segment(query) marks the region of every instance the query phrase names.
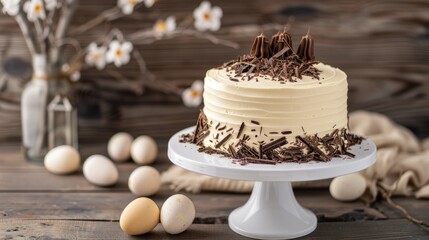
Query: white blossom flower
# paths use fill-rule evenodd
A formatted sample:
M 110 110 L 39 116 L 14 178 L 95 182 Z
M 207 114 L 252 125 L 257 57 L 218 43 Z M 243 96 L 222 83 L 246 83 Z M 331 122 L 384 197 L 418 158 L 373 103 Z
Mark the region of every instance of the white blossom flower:
M 144 3 L 147 8 L 149 8 L 153 6 L 157 1 L 158 0 L 144 0 Z
M 58 1 L 56 0 L 45 0 L 45 8 L 50 11 L 55 10 L 56 7 L 57 9 L 57 5 Z
M 108 63 L 112 63 L 112 61 L 115 65 L 115 66 L 119 67 L 126 64 L 130 61 L 130 54 L 133 48 L 133 45 L 129 42 L 125 42 L 121 43 L 117 40 L 113 40 L 109 45 L 109 47 L 108 51 L 106 55 L 106 59 Z
M 123 14 L 129 15 L 133 13 L 134 9 L 137 4 L 142 2 L 146 0 L 118 0 L 117 4 L 120 9 L 122 10 Z
M 24 9 L 27 13 L 27 16 L 28 20 L 33 22 L 37 20 L 38 18 L 41 19 L 45 19 L 46 17 L 46 15 L 44 7 L 43 0 L 30 0 L 24 3 Z
M 80 68 L 81 67 L 76 67 L 72 68 L 69 64 L 64 64 L 61 69 L 64 75 L 67 76 L 70 81 L 75 82 L 79 81 L 81 77 Z
M 201 80 L 196 80 L 192 85 L 190 88 L 185 89 L 182 93 L 182 100 L 185 106 L 190 107 L 197 107 L 202 103 L 203 83 Z
M 20 4 L 21 0 L 1 0 L 2 6 L 3 4 L 3 10 L 2 8 L 3 13 L 5 13 L 11 16 L 13 16 L 17 15 L 20 9 Z
M 98 47 L 96 43 L 94 42 L 92 42 L 88 47 L 88 52 L 85 57 L 85 62 L 90 66 L 94 66 L 99 70 L 103 69 L 105 67 L 106 63 L 106 56 L 105 58 L 107 48 L 103 46 Z
M 158 20 L 153 27 L 155 35 L 157 38 L 161 38 L 162 36 L 167 35 L 173 32 L 176 28 L 176 21 L 174 16 L 169 16 L 165 21 L 163 20 Z
M 200 31 L 204 31 L 208 30 L 215 31 L 219 30 L 219 29 L 221 25 L 221 20 L 223 13 L 221 8 L 216 6 L 212 7 L 210 2 L 206 1 L 203 1 L 200 5 L 200 6 L 195 9 L 193 13 L 194 19 L 195 19 L 194 24 L 195 28 Z
M 69 77 L 70 80 L 74 82 L 76 82 L 80 80 L 81 76 L 81 75 L 80 71 L 77 70 L 72 73 L 71 74 Z

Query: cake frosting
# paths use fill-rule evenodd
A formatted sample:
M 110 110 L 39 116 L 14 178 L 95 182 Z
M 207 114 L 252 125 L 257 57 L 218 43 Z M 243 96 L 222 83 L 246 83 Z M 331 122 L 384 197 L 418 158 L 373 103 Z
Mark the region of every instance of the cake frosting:
M 248 162 L 267 163 L 275 163 L 290 160 L 298 161 L 319 160 L 327 161 L 332 157 L 342 154 L 351 155 L 347 150 L 348 147 L 360 141 L 358 137 L 348 133 L 347 128 L 348 121 L 347 112 L 347 75 L 341 70 L 319 62 L 314 61 L 313 41 L 308 35 L 303 38 L 296 54 L 291 51 L 291 38 L 287 38 L 288 34 L 283 32 L 283 37 L 287 42 L 277 49 L 281 54 L 276 54 L 271 46 L 259 35 L 255 40 L 250 55 L 228 63 L 221 67 L 208 70 L 204 82 L 204 107 L 201 113 L 197 124 L 197 128 L 193 135 L 184 136 L 184 140 L 200 145 L 202 151 L 220 153 L 236 159 Z M 273 56 L 281 56 L 281 59 L 273 59 Z

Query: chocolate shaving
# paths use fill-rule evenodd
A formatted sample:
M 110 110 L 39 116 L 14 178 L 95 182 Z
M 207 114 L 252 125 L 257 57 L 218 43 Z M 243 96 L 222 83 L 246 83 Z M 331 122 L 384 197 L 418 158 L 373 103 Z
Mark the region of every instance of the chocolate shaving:
M 292 39 L 290 34 L 285 30 L 281 31 L 283 32 L 279 32 L 273 36 L 272 36 L 270 44 L 270 49 L 272 54 L 273 54 L 272 58 L 280 58 L 285 59 L 289 56 L 293 54 L 292 47 Z
M 285 137 L 282 137 L 278 139 L 267 144 L 263 146 L 262 147 L 262 151 L 264 154 L 268 152 L 269 151 L 271 151 L 288 143 Z
M 225 127 L 227 126 L 224 126 L 218 129 L 217 130 L 221 131 L 227 128 Z
M 276 165 L 276 161 L 263 159 L 258 158 L 246 157 L 241 160 L 245 162 L 246 163 L 259 163 Z
M 205 132 L 201 132 L 196 138 L 196 144 L 200 144 L 205 138 L 206 137 L 211 133 L 208 131 L 203 131 Z
M 286 135 L 290 134 L 293 132 L 291 131 L 282 131 L 281 134 Z
M 351 157 L 352 158 L 356 157 L 354 156 L 356 155 L 347 151 L 345 151 L 344 154 Z
M 261 124 L 257 121 L 253 120 L 251 120 L 251 123 L 258 125 L 259 125 Z
M 306 139 L 300 136 L 295 137 L 302 142 L 308 147 L 315 152 L 320 155 L 321 159 L 321 160 L 325 161 L 329 160 L 329 158 L 314 144 Z
M 253 157 L 258 158 L 258 154 L 256 150 L 243 143 L 241 143 L 241 149 L 239 150 L 239 154 L 240 153 L 245 157 Z
M 218 142 L 215 146 L 216 149 L 220 148 L 225 142 L 229 140 L 229 138 L 233 135 L 229 134 L 228 135 L 224 137 L 221 141 Z
M 244 122 L 242 122 L 242 124 L 240 126 L 239 130 L 237 134 L 237 137 L 235 138 L 239 138 L 245 126 Z
M 232 145 L 229 145 L 228 149 L 231 154 L 233 158 L 237 158 L 237 153 L 235 149 L 234 149 Z

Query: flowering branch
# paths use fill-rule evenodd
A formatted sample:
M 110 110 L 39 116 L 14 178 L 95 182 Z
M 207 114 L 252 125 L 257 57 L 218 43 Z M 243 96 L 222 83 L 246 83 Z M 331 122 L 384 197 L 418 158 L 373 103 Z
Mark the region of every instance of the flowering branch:
M 161 82 L 147 69 L 145 60 L 137 49 L 136 50 L 132 43 L 148 44 L 164 39 L 169 39 L 181 36 L 190 36 L 207 40 L 214 44 L 222 45 L 237 49 L 239 45 L 234 42 L 216 37 L 211 32 L 219 30 L 223 13 L 221 8 L 212 5 L 207 1 L 203 1 L 193 12 L 192 16 L 185 17 L 181 23 L 176 24 L 176 16 L 157 20 L 151 29 L 141 30 L 125 37 L 119 29 L 114 28 L 97 42 L 92 42 L 87 48 L 81 48 L 78 40 L 65 35 L 77 35 L 82 34 L 102 24 L 131 14 L 141 6 L 151 7 L 157 0 L 117 0 L 117 5 L 102 12 L 91 20 L 73 29 L 69 30 L 70 23 L 78 4 L 78 0 L 0 0 L 3 6 L 3 12 L 15 17 L 22 30 L 25 40 L 32 55 L 43 61 L 41 65 L 46 74 L 60 74 L 73 81 L 77 80 L 80 76 L 80 71 L 89 67 L 95 67 L 99 70 L 103 70 L 107 64 L 112 64 L 119 68 L 127 64 L 134 58 L 138 66 L 140 73 L 137 77 L 145 82 L 134 84 L 124 75 L 116 71 L 106 70 L 108 74 L 114 78 L 127 83 L 138 94 L 142 94 L 143 86 L 147 86 L 165 93 L 179 95 L 187 94 L 198 99 L 191 99 L 193 104 L 189 104 L 188 98 L 182 98 L 187 107 L 201 102 L 202 94 L 198 93 L 202 85 L 194 84 L 191 90 L 182 90 L 167 82 Z M 63 58 L 66 45 L 74 46 L 75 53 L 67 59 Z
M 20 11 L 16 16 L 15 18 L 22 32 L 28 48 L 29 48 L 30 53 L 33 55 L 37 53 L 40 53 L 40 49 L 38 46 L 36 38 L 33 31 L 29 26 L 28 19 L 24 16 L 23 12 Z

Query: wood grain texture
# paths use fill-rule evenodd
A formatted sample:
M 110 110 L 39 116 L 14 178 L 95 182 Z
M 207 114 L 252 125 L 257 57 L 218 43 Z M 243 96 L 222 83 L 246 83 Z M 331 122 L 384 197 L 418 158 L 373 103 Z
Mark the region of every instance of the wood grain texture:
M 77 187 L 74 192 L 63 192 L 57 189 L 53 189 L 48 192 L 41 192 L 36 189 L 32 191 L 29 190 L 16 192 L 0 189 L 0 196 L 2 200 L 0 203 L 0 215 L 4 219 L 17 219 L 38 220 L 43 219 L 60 220 L 67 219 L 93 221 L 118 221 L 121 213 L 127 204 L 137 197 L 128 191 L 122 191 L 116 188 L 105 188 L 103 192 L 92 191 L 86 192 Z M 366 206 L 361 202 L 341 203 L 331 198 L 327 189 L 319 190 L 300 190 L 295 190 L 297 199 L 303 206 L 314 211 L 320 222 L 343 221 L 381 220 L 387 218 L 382 213 L 370 207 Z M 250 194 L 212 193 L 207 192 L 202 194 L 185 194 L 194 202 L 197 213 L 194 223 L 203 223 L 208 224 L 219 223 L 227 223 L 229 213 L 236 208 L 243 205 L 247 200 Z M 157 204 L 160 208 L 166 199 L 175 193 L 164 186 L 159 193 L 151 197 Z M 66 177 L 60 181 L 69 181 Z
M 162 226 L 158 225 L 151 233 L 139 236 L 129 236 L 121 231 L 117 222 L 103 221 L 78 221 L 74 220 L 68 221 L 63 220 L 59 221 L 49 220 L 0 220 L 0 232 L 3 240 L 10 239 L 113 239 L 184 239 L 188 240 L 211 239 L 219 240 L 232 239 L 249 239 L 233 233 L 226 224 L 194 224 L 185 232 L 181 234 L 172 236 L 163 231 Z M 427 239 L 427 231 L 403 219 L 393 220 L 375 221 L 365 222 L 319 223 L 317 229 L 311 234 L 299 239 L 325 240 L 336 239 L 350 240 L 363 239 L 405 239 L 420 240 Z
M 310 28 L 316 43 L 316 56 L 319 60 L 342 69 L 348 74 L 350 87 L 349 102 L 349 110 L 365 109 L 386 114 L 396 121 L 408 127 L 422 137 L 429 136 L 429 46 L 428 19 L 429 4 L 423 0 L 397 1 L 347 1 L 331 0 L 321 3 L 313 0 L 299 1 L 289 1 L 273 0 L 267 4 L 264 0 L 236 1 L 217 0 L 212 2 L 224 9 L 223 29 L 215 35 L 226 39 L 235 41 L 242 46 L 237 50 L 211 44 L 204 40 L 186 37 L 156 42 L 152 45 L 143 45 L 137 46 L 147 60 L 149 69 L 160 79 L 182 87 L 188 86 L 194 79 L 202 79 L 206 70 L 248 51 L 253 36 L 263 31 L 259 26 L 274 23 L 279 25 L 291 23 L 294 43 Z M 105 142 L 115 131 L 124 130 L 137 135 L 144 133 L 164 139 L 181 128 L 194 124 L 198 110 L 183 108 L 178 97 L 163 95 L 149 90 L 140 96 L 127 89 L 124 84 L 108 78 L 104 72 L 91 70 L 84 72 L 84 81 L 90 84 L 91 88 L 81 95 L 80 110 L 84 118 L 80 122 L 80 142 Z M 0 142 L 20 143 L 19 95 L 25 80 L 15 79 L 2 84 L 0 95 Z M 128 34 L 144 27 L 150 27 L 157 18 L 172 15 L 183 16 L 189 13 L 199 4 L 200 0 L 182 0 L 179 5 L 166 1 L 161 1 L 152 9 L 141 8 L 137 13 L 127 20 L 117 20 L 113 24 Z M 12 19 L 2 15 L 0 19 L 0 50 L 3 56 L 0 60 L 2 66 L 12 55 L 28 60 L 28 55 L 18 29 Z M 116 1 L 84 0 L 73 23 L 76 26 L 86 21 L 100 11 L 114 5 Z M 104 25 L 94 31 L 77 38 L 84 44 L 98 37 L 105 31 Z M 138 74 L 137 65 L 133 62 L 122 69 L 124 74 L 134 76 Z M 24 68 L 20 68 L 25 76 L 30 76 Z M 269 35 L 272 30 L 264 30 Z
M 130 193 L 126 185 L 127 178 L 136 165 L 130 162 L 117 165 L 120 172 L 120 183 L 110 188 L 101 188 L 90 185 L 80 173 L 66 176 L 59 176 L 48 173 L 42 165 L 30 164 L 24 160 L 17 147 L 13 148 L 1 146 L 0 151 L 0 239 L 133 239 L 137 238 L 148 239 L 244 239 L 231 231 L 227 224 L 229 212 L 247 201 L 249 194 L 240 194 L 209 192 L 198 194 L 184 193 L 194 202 L 197 212 L 195 222 L 185 233 L 175 236 L 167 235 L 159 224 L 152 233 L 136 237 L 127 236 L 119 228 L 118 220 L 123 208 L 131 201 L 137 197 Z M 404 219 L 402 215 L 389 207 L 383 202 L 378 201 L 370 206 L 358 201 L 345 203 L 336 201 L 330 196 L 327 188 L 321 189 L 295 189 L 295 195 L 300 204 L 316 213 L 319 222 L 316 231 L 302 239 L 424 239 L 429 235 L 428 231 Z M 427 201 L 410 198 L 393 198 L 399 203 L 405 206 L 410 213 L 424 220 L 428 220 Z M 164 186 L 152 199 L 160 206 L 175 192 Z M 92 152 L 103 152 L 105 145 L 92 145 L 81 150 L 83 155 L 87 155 Z M 169 166 L 166 159 L 159 159 L 155 167 L 162 171 Z

